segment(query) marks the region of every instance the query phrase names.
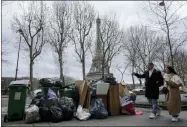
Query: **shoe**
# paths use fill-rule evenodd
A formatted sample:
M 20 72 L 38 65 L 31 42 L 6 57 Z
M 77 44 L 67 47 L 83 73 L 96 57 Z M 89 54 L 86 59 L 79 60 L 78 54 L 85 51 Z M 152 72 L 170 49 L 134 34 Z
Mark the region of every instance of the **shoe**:
M 173 117 L 172 120 L 172 122 L 177 122 L 178 121 L 178 117 Z
M 155 119 L 156 117 L 157 116 L 153 113 L 152 112 L 149 118 L 151 119 Z
M 161 109 L 159 109 L 156 114 L 156 116 L 160 116 L 161 112 Z

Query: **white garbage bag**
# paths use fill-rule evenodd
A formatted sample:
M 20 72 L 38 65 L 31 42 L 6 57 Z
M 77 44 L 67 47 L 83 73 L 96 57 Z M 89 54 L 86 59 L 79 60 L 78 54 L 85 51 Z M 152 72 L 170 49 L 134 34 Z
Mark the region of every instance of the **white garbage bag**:
M 90 118 L 91 114 L 86 112 L 86 110 L 85 112 L 80 104 L 77 109 L 76 115 L 75 115 L 78 119 L 82 121 L 82 120 L 86 120 Z
M 39 109 L 38 106 L 34 105 L 30 105 L 32 106 L 28 108 L 25 110 L 25 116 L 26 114 L 25 119 L 25 123 L 32 123 L 40 121 Z

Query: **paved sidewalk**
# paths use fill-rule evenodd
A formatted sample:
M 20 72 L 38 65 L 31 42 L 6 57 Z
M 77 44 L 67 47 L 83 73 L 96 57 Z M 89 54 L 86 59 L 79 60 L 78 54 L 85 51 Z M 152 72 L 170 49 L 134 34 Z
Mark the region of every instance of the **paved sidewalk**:
M 9 122 L 5 123 L 2 122 L 2 126 L 6 127 L 11 126 L 26 126 L 24 127 L 31 126 L 31 127 L 38 126 L 46 126 L 44 127 L 51 126 L 187 126 L 187 112 L 185 111 L 181 112 L 179 121 L 174 123 L 172 122 L 171 121 L 171 116 L 169 116 L 167 111 L 162 111 L 162 112 L 161 116 L 156 119 L 151 120 L 150 118 L 149 120 L 149 115 L 150 109 L 136 109 L 143 111 L 143 115 L 124 115 L 108 117 L 107 119 L 103 119 L 95 120 L 97 119 L 92 119 L 85 121 L 81 121 L 74 119 L 70 121 L 65 121 L 58 123 L 44 122 L 46 123 L 39 122 L 41 123 L 28 124 L 24 124 L 24 121 L 13 122 Z

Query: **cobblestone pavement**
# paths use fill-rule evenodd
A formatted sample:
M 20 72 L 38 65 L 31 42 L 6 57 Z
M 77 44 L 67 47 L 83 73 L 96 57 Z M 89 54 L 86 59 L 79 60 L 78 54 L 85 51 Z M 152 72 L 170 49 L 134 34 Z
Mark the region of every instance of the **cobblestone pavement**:
M 17 126 L 21 127 L 26 126 L 24 127 L 30 126 L 34 127 L 35 126 L 46 126 L 44 127 L 51 126 L 187 126 L 187 111 L 182 111 L 180 114 L 180 119 L 179 121 L 174 123 L 172 122 L 171 121 L 171 116 L 169 116 L 167 111 L 162 111 L 161 116 L 156 119 L 151 120 L 150 118 L 149 120 L 149 115 L 150 109 L 135 108 L 138 110 L 143 111 L 143 114 L 141 115 L 127 115 L 113 116 L 106 118 L 108 119 L 103 119 L 95 120 L 97 119 L 92 119 L 85 121 L 79 121 L 75 119 L 74 119 L 70 121 L 65 121 L 58 123 L 44 122 L 46 123 L 39 122 L 41 123 L 28 124 L 24 124 L 24 122 L 22 121 L 11 122 L 3 123 L 2 121 L 2 126 L 6 127 L 11 126 Z

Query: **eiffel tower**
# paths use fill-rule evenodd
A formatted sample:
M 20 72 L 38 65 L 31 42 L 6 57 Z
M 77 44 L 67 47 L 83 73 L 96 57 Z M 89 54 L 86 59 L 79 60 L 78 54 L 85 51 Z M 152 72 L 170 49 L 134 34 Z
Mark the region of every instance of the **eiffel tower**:
M 96 80 L 102 78 L 102 47 L 101 38 L 100 29 L 101 21 L 99 17 L 96 20 L 96 40 L 95 49 L 94 58 L 93 56 L 91 67 L 89 72 L 86 77 L 89 79 L 93 79 Z M 107 75 L 107 70 L 105 67 L 104 72 L 104 74 Z

